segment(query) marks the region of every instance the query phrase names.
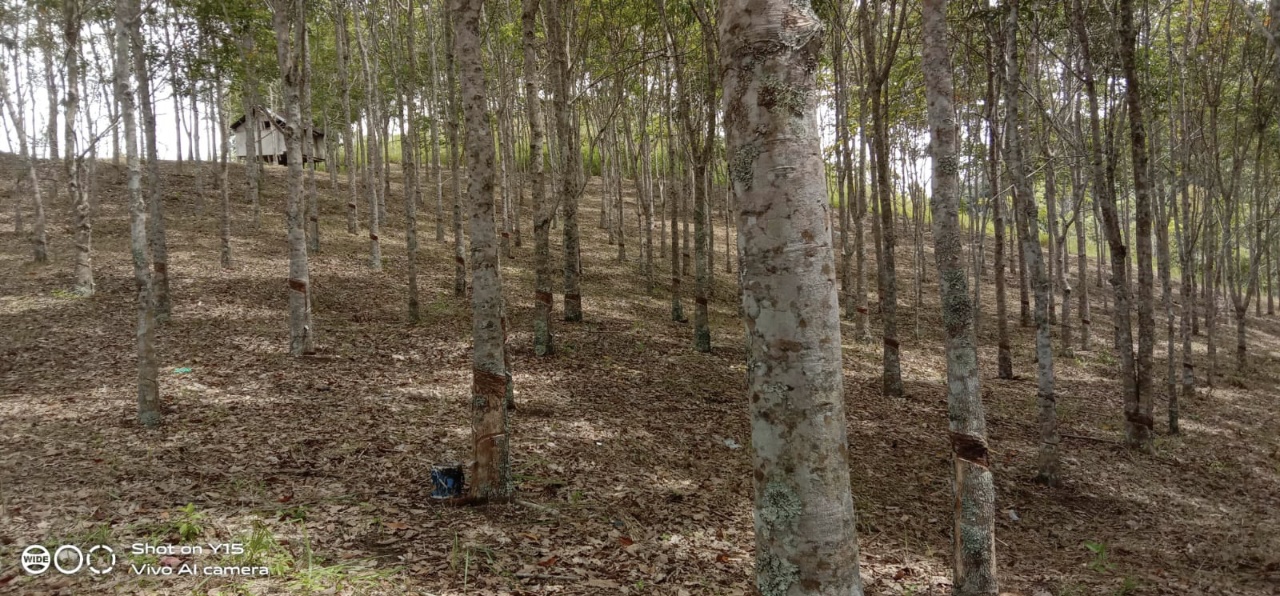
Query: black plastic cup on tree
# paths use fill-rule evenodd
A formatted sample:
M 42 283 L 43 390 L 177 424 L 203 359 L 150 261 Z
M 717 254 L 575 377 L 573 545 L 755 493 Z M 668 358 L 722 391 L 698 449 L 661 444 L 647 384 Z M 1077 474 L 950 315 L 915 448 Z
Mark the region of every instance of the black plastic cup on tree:
M 463 491 L 464 481 L 464 471 L 461 464 L 441 464 L 432 466 L 431 473 L 431 478 L 433 486 L 431 497 L 437 499 L 448 499 L 460 497 Z

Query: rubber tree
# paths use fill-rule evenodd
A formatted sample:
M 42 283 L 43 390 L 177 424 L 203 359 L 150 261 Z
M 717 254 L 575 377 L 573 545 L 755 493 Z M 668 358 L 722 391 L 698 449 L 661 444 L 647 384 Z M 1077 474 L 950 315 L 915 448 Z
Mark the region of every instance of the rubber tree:
M 504 501 L 510 498 L 514 490 L 510 473 L 508 404 L 513 390 L 506 352 L 506 319 L 502 293 L 499 249 L 494 210 L 495 148 L 486 89 L 484 65 L 481 59 L 480 19 L 483 0 L 449 0 L 454 22 L 454 49 L 463 107 L 469 175 L 467 188 L 470 218 L 470 243 L 472 298 L 473 379 L 472 384 L 472 434 L 474 467 L 470 481 L 470 498 L 478 502 Z
M 816 76 L 824 28 L 807 2 L 784 0 L 721 0 L 719 25 L 727 155 L 738 210 L 737 223 L 741 253 L 742 301 L 748 348 L 747 379 L 752 425 L 756 586 L 762 596 L 861 595 L 855 516 L 850 486 L 843 385 L 840 310 L 825 177 L 816 116 Z
M 115 0 L 115 39 L 114 56 L 115 94 L 120 104 L 127 168 L 127 187 L 130 222 L 130 245 L 134 272 L 137 307 L 136 348 L 138 360 L 137 397 L 139 423 L 149 428 L 161 424 L 162 415 L 158 382 L 158 364 L 155 346 L 156 312 L 152 282 L 150 246 L 148 242 L 148 217 L 147 198 L 142 189 L 142 178 L 138 141 L 131 55 L 130 28 L 138 26 L 135 0 Z
M 302 26 L 304 6 L 302 0 L 272 0 L 270 4 L 277 56 L 284 95 L 285 119 L 284 133 L 287 150 L 288 174 L 288 194 L 286 212 L 289 264 L 288 271 L 288 289 L 290 344 L 290 354 L 297 356 L 314 353 L 314 335 L 311 314 L 309 266 L 304 226 L 305 208 L 303 197 L 301 102 L 301 50 L 305 33 Z
M 945 340 L 948 416 L 954 467 L 953 594 L 960 596 L 994 595 L 998 593 L 995 569 L 995 495 L 987 441 L 985 415 L 980 392 L 974 329 L 975 313 L 970 299 L 961 243 L 959 216 L 959 173 L 956 114 L 953 102 L 954 88 L 947 37 L 946 0 L 924 0 L 922 7 L 923 43 L 922 58 L 932 165 L 931 196 L 936 266 L 938 270 Z
M 531 193 L 534 213 L 535 314 L 534 321 L 534 352 L 541 357 L 553 352 L 553 342 L 551 328 L 551 315 L 553 307 L 552 270 L 549 231 L 555 205 L 546 198 L 546 179 L 543 163 L 545 129 L 539 89 L 536 25 L 540 0 L 523 0 L 522 13 L 522 35 L 526 114 L 530 130 L 529 148 Z

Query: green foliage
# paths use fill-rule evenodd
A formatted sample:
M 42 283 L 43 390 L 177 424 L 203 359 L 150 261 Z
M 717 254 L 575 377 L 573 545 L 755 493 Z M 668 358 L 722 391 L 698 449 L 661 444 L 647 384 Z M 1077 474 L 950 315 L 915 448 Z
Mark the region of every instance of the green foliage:
M 204 528 L 205 515 L 197 511 L 194 503 L 188 503 L 187 505 L 179 509 L 178 516 L 174 523 L 174 527 L 179 537 L 185 542 L 193 542 L 203 534 Z
M 232 555 L 231 560 L 232 564 L 243 566 L 267 566 L 272 575 L 281 575 L 292 568 L 295 562 L 292 553 L 282 546 L 271 529 L 261 520 L 254 520 L 251 532 L 246 536 L 240 536 L 237 540 L 244 548 L 244 552 L 239 555 Z
M 1096 572 L 1107 572 L 1113 569 L 1114 565 L 1109 560 L 1108 550 L 1105 543 L 1090 541 L 1085 541 L 1084 546 L 1094 555 L 1088 565 L 1090 569 Z

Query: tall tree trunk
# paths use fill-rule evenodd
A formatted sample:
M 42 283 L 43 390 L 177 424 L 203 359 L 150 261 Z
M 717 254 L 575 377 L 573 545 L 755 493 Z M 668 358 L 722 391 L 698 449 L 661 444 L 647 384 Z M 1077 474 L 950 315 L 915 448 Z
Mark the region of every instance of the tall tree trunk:
M 146 183 L 147 201 L 150 211 L 148 235 L 154 272 L 152 286 L 157 321 L 162 322 L 168 319 L 172 308 L 167 267 L 168 262 L 164 210 L 161 192 L 156 127 L 156 118 L 151 87 L 150 65 L 146 55 L 146 47 L 139 22 L 130 27 L 130 40 L 137 84 L 138 101 L 142 119 L 146 158 Z M 134 0 L 134 19 L 141 21 L 144 14 L 139 0 Z
M 132 28 L 138 26 L 135 0 L 116 0 L 115 13 L 115 94 L 120 103 L 127 164 L 127 182 L 130 222 L 130 241 L 137 297 L 137 319 L 136 348 L 138 360 L 137 400 L 139 422 L 146 427 L 159 426 L 162 415 L 158 383 L 158 365 L 155 342 L 156 319 L 148 238 L 148 211 L 145 196 L 142 191 L 132 78 L 129 40 Z
M 228 177 L 228 163 L 230 148 L 229 134 L 224 110 L 219 107 L 217 113 L 221 144 L 221 150 L 219 158 L 220 216 L 220 264 L 223 269 L 230 269 L 232 265 L 230 192 Z M 214 77 L 215 95 L 220 101 L 223 97 L 222 74 L 219 70 Z M 246 119 L 246 133 L 256 128 L 251 125 L 257 121 Z
M 534 221 L 535 314 L 534 319 L 534 350 L 536 355 L 545 356 L 552 353 L 554 344 L 551 323 L 551 316 L 553 308 L 553 275 L 550 251 L 550 224 L 556 205 L 546 197 L 546 179 L 543 162 L 545 130 L 539 88 L 536 26 L 540 0 L 523 0 L 522 13 L 522 35 L 526 114 L 530 129 L 530 174 Z
M 1056 173 L 1053 154 L 1050 146 L 1054 140 L 1051 131 L 1046 131 L 1040 144 L 1044 160 L 1044 193 L 1048 238 L 1046 257 L 1043 262 L 1047 270 L 1048 283 L 1047 308 L 1049 325 L 1058 325 L 1055 291 L 1061 284 L 1058 276 L 1060 268 L 1057 261 L 1058 226 Z M 1036 284 L 1033 275 L 1032 285 Z
M 43 60 L 48 116 L 46 124 L 46 134 L 48 146 L 48 157 L 51 162 L 60 157 L 58 131 L 58 110 L 60 103 L 58 87 L 58 77 L 54 68 L 54 53 L 56 48 L 52 26 L 48 19 L 49 11 L 40 8 L 36 13 L 40 22 L 41 36 L 47 39 L 46 44 L 41 53 Z M 61 178 L 63 172 L 55 168 L 56 178 L 52 197 L 55 203 L 58 198 L 59 188 L 64 182 Z
M 859 132 L 858 149 L 857 182 L 855 187 L 854 206 L 854 239 L 855 265 L 855 339 L 860 342 L 871 341 L 867 272 L 867 261 L 865 231 L 865 224 L 868 212 L 866 164 L 868 149 L 866 119 L 868 97 L 864 90 L 861 94 L 858 128 Z
M 259 105 L 257 75 L 250 58 L 256 51 L 256 38 L 253 28 L 247 27 L 240 33 L 238 45 L 244 70 L 244 80 L 242 84 L 242 103 L 244 112 L 245 150 L 245 184 L 246 202 L 252 206 L 253 217 L 252 225 L 255 230 L 260 226 L 261 220 L 260 193 L 260 181 L 262 169 L 260 154 L 261 125 L 258 116 L 262 111 Z M 193 126 L 197 131 L 199 126 Z
M 1153 410 L 1152 387 L 1155 325 L 1153 312 L 1154 288 L 1152 241 L 1152 211 L 1147 147 L 1137 62 L 1135 57 L 1137 33 L 1134 23 L 1134 0 L 1119 0 L 1120 21 L 1119 26 L 1119 52 L 1124 71 L 1132 156 L 1132 173 L 1136 199 L 1136 232 L 1138 276 L 1138 348 L 1136 362 L 1136 394 L 1133 399 L 1126 399 L 1126 442 L 1130 448 L 1150 449 L 1153 432 Z
M 1171 258 L 1168 229 L 1171 218 L 1176 217 L 1173 192 L 1166 194 L 1163 177 L 1153 175 L 1156 199 L 1154 208 L 1156 243 L 1156 255 L 1158 259 L 1158 273 L 1161 286 L 1161 305 L 1164 311 L 1166 322 L 1166 357 L 1165 392 L 1170 408 L 1176 407 L 1178 397 L 1175 334 L 1175 316 L 1173 300 L 1171 272 Z M 1157 126 L 1154 132 L 1151 155 L 1159 155 L 1160 130 Z M 1177 156 L 1170 155 L 1171 159 Z
M 14 94 L 17 106 L 11 101 L 7 82 L 3 72 L 0 72 L 0 98 L 4 103 L 18 138 L 19 153 L 24 162 L 27 176 L 31 189 L 35 210 L 35 219 L 31 236 L 33 261 L 37 263 L 48 263 L 48 243 L 44 199 L 41 190 L 34 147 L 30 144 L 25 124 L 25 97 L 18 69 L 18 56 L 17 43 L 11 46 L 14 80 Z M 116 0 L 123 3 L 128 0 Z
M 300 101 L 301 67 L 301 50 L 305 33 L 302 29 L 304 3 L 300 0 L 271 0 L 273 25 L 276 41 L 277 56 L 284 93 L 285 120 L 289 189 L 286 211 L 287 231 L 289 251 L 289 274 L 288 278 L 289 300 L 290 353 L 295 356 L 314 353 L 314 336 L 311 315 L 309 267 L 304 227 L 302 134 Z
M 482 0 L 450 0 L 455 26 L 454 43 L 467 133 L 472 289 L 473 346 L 472 421 L 474 471 L 471 478 L 471 497 L 478 501 L 503 501 L 512 497 L 513 489 L 509 460 L 508 402 L 512 393 L 512 381 L 506 357 L 506 324 L 494 212 L 494 139 L 490 125 L 479 36 Z
M 347 18 L 347 6 L 345 2 L 338 2 L 335 8 L 335 44 L 337 59 L 338 77 L 342 87 L 341 114 L 341 132 L 344 145 L 343 149 L 344 165 L 346 172 L 347 194 L 346 213 L 347 233 L 353 235 L 358 234 L 358 198 L 355 177 L 355 149 L 357 140 L 353 138 L 351 122 L 353 118 L 351 103 L 350 46 Z
M 1079 165 L 1072 164 L 1072 179 L 1076 225 L 1077 275 L 1077 286 L 1079 293 L 1080 346 L 1082 351 L 1089 351 L 1091 342 L 1091 320 L 1089 296 L 1086 220 L 1088 212 L 1084 206 L 1087 184 Z M 1080 117 L 1078 111 L 1073 116 L 1076 138 L 1083 139 L 1080 129 Z
M 925 0 L 922 7 L 923 27 L 923 69 L 930 136 L 932 206 L 935 250 L 946 338 L 945 342 L 948 415 L 954 466 L 953 593 L 959 596 L 994 595 L 998 593 L 995 564 L 995 492 L 989 457 L 973 326 L 974 312 L 969 297 L 962 252 L 959 222 L 959 169 L 956 146 L 956 115 L 952 100 L 954 94 L 949 50 L 947 46 L 946 0 Z M 1011 108 L 1010 129 L 1017 122 L 1016 108 Z M 1016 18 L 1010 17 L 1011 28 L 1016 28 Z
M 708 296 L 709 290 L 707 236 L 706 230 L 707 202 L 706 176 L 715 127 L 714 109 L 707 109 L 708 138 L 701 141 L 693 118 L 692 93 L 686 75 L 674 23 L 666 12 L 666 1 L 662 0 L 659 5 L 667 31 L 673 62 L 673 70 L 677 85 L 678 113 L 684 133 L 692 179 L 692 188 L 681 195 L 686 199 L 692 198 L 693 206 L 695 293 L 694 340 L 695 349 L 701 352 L 709 352 L 711 348 L 710 333 L 708 322 Z M 704 50 L 708 60 L 707 76 L 712 77 L 714 39 L 710 34 L 709 16 L 699 7 L 695 8 L 703 34 Z M 714 103 L 714 86 L 707 85 L 710 92 L 702 103 L 710 108 Z M 688 235 L 683 239 L 686 244 L 684 258 L 688 258 Z
M 457 74 L 457 60 L 453 38 L 455 33 L 452 13 L 444 18 L 449 20 L 446 27 L 447 41 L 446 62 L 448 105 L 448 133 L 450 148 L 450 163 L 453 200 L 452 205 L 453 248 L 455 265 L 454 286 L 454 295 L 460 297 L 466 294 L 466 266 L 462 218 L 462 199 L 460 161 L 460 137 L 459 130 L 460 107 L 456 80 Z
M 383 162 L 383 156 L 380 143 L 386 140 L 379 138 L 381 119 L 377 89 L 376 73 L 370 66 L 369 52 L 365 40 L 365 35 L 358 17 L 354 23 L 358 51 L 361 59 L 361 65 L 365 81 L 369 137 L 364 139 L 369 158 L 367 165 L 371 170 L 372 179 L 366 188 L 370 194 L 369 228 L 370 250 L 370 268 L 376 271 L 382 270 L 382 260 L 380 238 L 380 226 L 384 216 L 383 200 L 380 196 L 383 190 L 380 178 Z
M 184 172 L 184 164 L 182 150 L 183 125 L 182 120 L 182 95 L 180 90 L 183 85 L 183 81 L 178 74 L 179 61 L 175 54 L 176 45 L 172 36 L 171 21 L 176 13 L 176 7 L 170 6 L 167 13 L 163 24 L 164 42 L 166 49 L 165 58 L 169 65 L 169 87 L 173 109 L 175 152 L 178 173 Z
M 1114 345 L 1119 358 L 1119 372 L 1124 403 L 1126 442 L 1133 446 L 1146 446 L 1149 442 L 1150 419 L 1143 420 L 1137 390 L 1132 334 L 1130 289 L 1128 280 L 1127 251 L 1121 231 L 1112 182 L 1105 173 L 1103 163 L 1103 147 L 1100 130 L 1098 101 L 1088 34 L 1084 21 L 1085 1 L 1073 0 L 1073 25 L 1081 50 L 1083 79 L 1089 106 L 1090 134 L 1090 158 L 1096 192 L 1095 201 L 1100 210 L 1110 251 L 1112 275 L 1111 282 L 1115 299 L 1113 314 L 1116 333 Z
M 992 35 L 987 57 L 988 65 L 986 97 L 986 116 L 989 139 L 987 156 L 988 178 L 992 204 L 994 228 L 994 284 L 996 296 L 997 350 L 997 376 L 1001 379 L 1014 379 L 1010 339 L 1009 341 L 1006 271 L 1006 225 L 1004 213 L 1004 202 L 1000 172 L 1000 138 L 997 111 L 997 87 L 1001 79 L 997 75 L 997 48 L 1003 48 L 1000 28 L 996 27 Z
M 861 595 L 855 516 L 849 485 L 838 298 L 835 266 L 814 102 L 821 24 L 807 3 L 778 0 L 722 0 L 720 21 L 727 157 L 739 207 L 738 224 L 742 254 L 743 309 L 746 321 L 748 348 L 748 396 L 751 404 L 756 536 L 756 586 L 761 594 L 801 596 L 825 594 Z
M 73 209 L 73 217 L 75 256 L 75 292 L 82 296 L 92 296 L 95 290 L 95 284 L 92 267 L 92 246 L 91 208 L 88 189 L 84 185 L 85 176 L 83 158 L 76 128 L 79 115 L 81 66 L 80 59 L 80 34 L 82 23 L 80 0 L 63 0 L 64 37 L 64 61 L 67 71 L 66 100 L 64 126 L 68 193 Z M 96 144 L 96 140 L 90 135 L 90 144 Z
M 308 250 L 313 254 L 320 252 L 319 204 L 315 184 L 316 148 L 312 107 L 311 78 L 311 58 L 310 37 L 305 20 L 300 19 L 298 25 L 301 30 L 301 93 L 300 106 L 301 120 L 299 124 L 302 134 L 301 147 L 302 167 L 306 170 L 307 180 L 304 184 L 304 193 L 306 197 L 306 231 Z
M 430 134 L 433 174 L 436 190 L 435 225 L 435 240 L 439 243 L 445 243 L 443 199 L 443 182 L 441 170 L 439 130 L 438 126 L 442 104 L 437 87 L 437 66 L 438 62 L 436 50 L 437 38 L 434 27 L 435 19 L 429 13 L 426 19 L 428 24 L 428 36 L 430 40 L 430 63 L 429 73 L 431 102 Z
M 879 296 L 882 326 L 883 357 L 882 390 L 885 396 L 902 397 L 904 393 L 902 381 L 900 347 L 897 328 L 897 287 L 895 251 L 896 245 L 892 183 L 890 177 L 890 160 L 888 122 L 888 104 L 885 90 L 896 52 L 896 40 L 891 42 L 880 57 L 873 37 L 880 21 L 879 6 L 870 11 L 876 26 L 864 27 L 864 41 L 872 119 L 872 144 L 876 182 L 875 188 L 879 209 L 879 250 L 878 254 Z M 892 40 L 900 37 L 901 23 L 894 23 L 891 11 L 888 36 Z M 899 14 L 905 13 L 905 8 L 901 8 Z
M 577 213 L 580 196 L 581 151 L 577 133 L 577 120 L 573 116 L 570 100 L 571 84 L 568 51 L 567 14 L 572 4 L 563 0 L 549 0 L 545 11 L 551 67 L 557 129 L 562 157 L 560 202 L 563 215 L 564 284 L 564 321 L 574 322 L 583 320 L 580 283 L 581 263 L 579 225 Z
M 1005 65 L 1007 70 L 1005 90 L 1006 117 L 1005 126 L 1008 152 L 1005 158 L 1013 179 L 1015 204 L 1021 213 L 1020 233 L 1022 249 L 1034 291 L 1034 319 L 1036 326 L 1037 394 L 1040 433 L 1036 481 L 1051 486 L 1059 485 L 1060 464 L 1058 452 L 1059 438 L 1054 381 L 1052 338 L 1048 315 L 1050 286 L 1041 245 L 1037 212 L 1031 182 L 1025 168 L 1021 136 L 1020 102 L 1022 90 L 1018 46 L 1018 0 L 1006 0 Z
M 407 287 L 408 320 L 414 324 L 420 322 L 420 311 L 417 267 L 418 255 L 417 222 L 417 209 L 421 197 L 417 123 L 418 119 L 417 102 L 415 98 L 417 85 L 414 79 L 401 82 L 399 98 L 401 109 L 399 115 L 406 215 Z M 417 73 L 415 0 L 409 0 L 405 23 L 405 50 L 410 73 Z

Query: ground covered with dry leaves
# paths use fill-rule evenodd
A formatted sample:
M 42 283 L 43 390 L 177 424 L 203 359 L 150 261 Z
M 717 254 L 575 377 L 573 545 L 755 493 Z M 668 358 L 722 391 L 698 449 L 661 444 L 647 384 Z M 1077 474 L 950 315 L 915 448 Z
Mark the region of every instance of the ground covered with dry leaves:
M 690 326 L 670 321 L 668 291 L 644 292 L 631 207 L 627 207 L 630 261 L 620 264 L 598 225 L 599 195 L 588 195 L 583 208 L 585 323 L 555 325 L 557 354 L 543 359 L 532 355 L 532 231 L 504 267 L 516 396 L 512 448 L 520 504 L 471 508 L 443 506 L 429 498 L 431 464 L 466 460 L 469 452 L 469 302 L 453 296 L 451 247 L 434 241 L 433 186 L 420 219 L 423 322 L 407 324 L 403 197 L 397 178 L 383 235 L 384 271 L 367 269 L 367 238 L 345 233 L 342 186 L 334 190 L 322 172 L 322 251 L 311 260 L 320 359 L 287 356 L 283 168 L 267 167 L 262 225 L 253 230 L 238 165 L 232 168 L 235 269 L 220 269 L 214 171 L 163 165 L 175 311 L 158 336 L 166 419 L 161 430 L 145 431 L 135 423 L 134 297 L 122 168 L 101 165 L 93 242 L 98 295 L 87 299 L 72 297 L 72 250 L 66 194 L 49 199 L 52 264 L 32 266 L 27 238 L 13 234 L 15 159 L 1 162 L 0 267 L 0 593 L 723 594 L 753 593 L 748 411 L 744 396 L 744 350 L 733 276 L 723 272 L 723 226 L 718 220 L 712 354 L 693 352 Z M 987 311 L 981 325 L 983 380 L 997 484 L 999 573 L 1004 590 L 1025 596 L 1115 594 L 1280 594 L 1280 424 L 1276 412 L 1280 319 L 1250 319 L 1250 369 L 1238 374 L 1229 349 L 1220 354 L 1223 376 L 1183 406 L 1183 435 L 1157 437 L 1155 455 L 1136 455 L 1119 448 L 1122 417 L 1108 321 L 1094 305 L 1094 350 L 1056 360 L 1066 485 L 1052 489 L 1034 485 L 1035 393 L 1031 330 L 1015 327 L 1016 382 L 994 379 L 994 323 Z M 937 298 L 929 255 L 918 337 L 911 299 L 903 305 L 906 400 L 879 396 L 879 343 L 857 343 L 846 326 L 846 389 L 852 478 L 868 594 L 948 594 L 951 480 Z M 17 564 L 23 547 L 110 544 L 121 556 L 111 573 L 27 576 Z M 267 566 L 267 578 L 134 574 L 147 567 Z M 132 545 L 206 545 L 202 555 L 131 554 Z M 914 295 L 908 248 L 903 248 L 901 296 Z M 241 555 L 213 554 L 209 543 L 241 543 Z M 1221 345 L 1233 345 L 1232 329 L 1223 324 Z

